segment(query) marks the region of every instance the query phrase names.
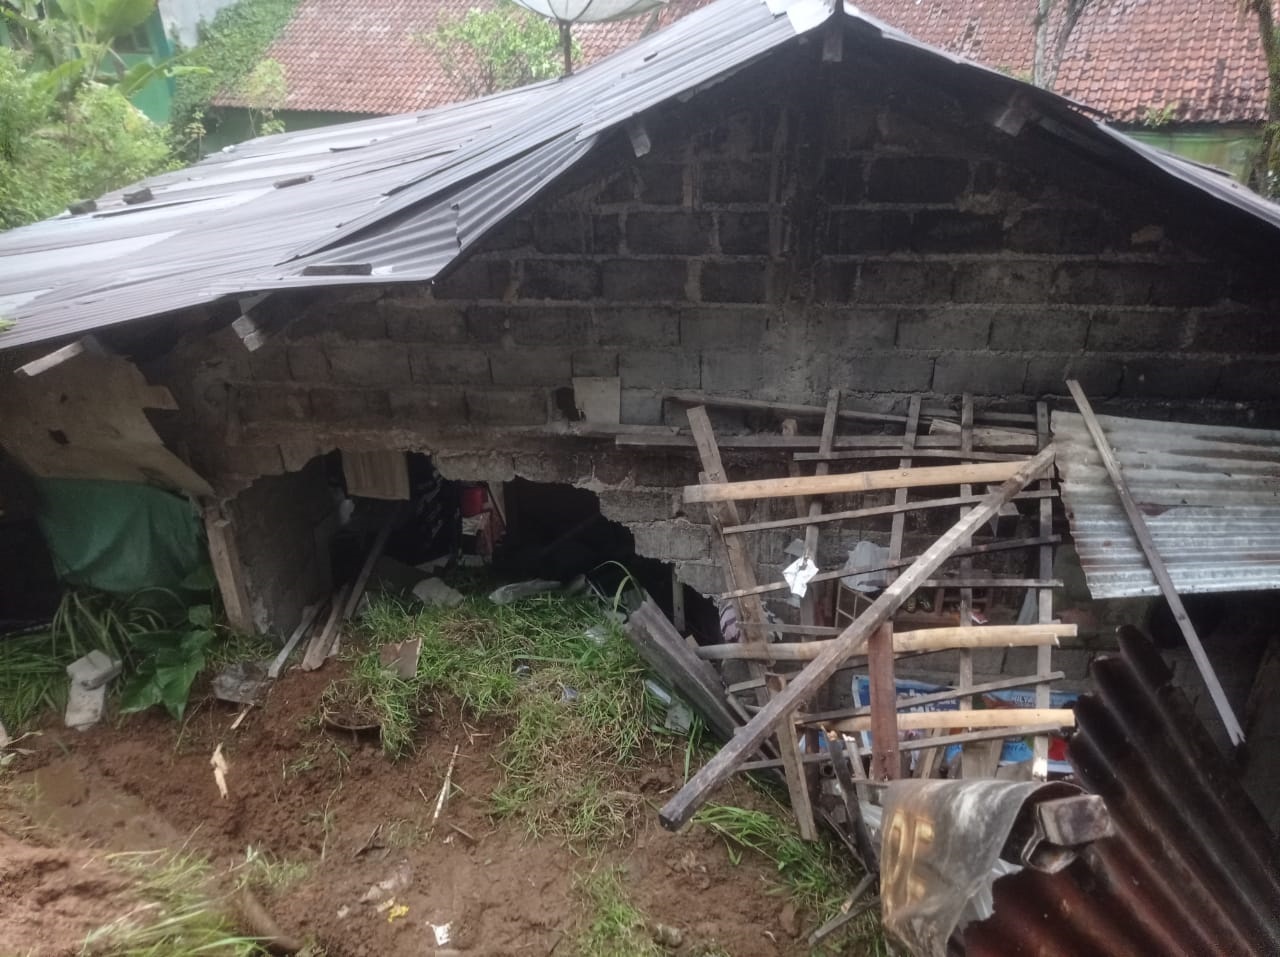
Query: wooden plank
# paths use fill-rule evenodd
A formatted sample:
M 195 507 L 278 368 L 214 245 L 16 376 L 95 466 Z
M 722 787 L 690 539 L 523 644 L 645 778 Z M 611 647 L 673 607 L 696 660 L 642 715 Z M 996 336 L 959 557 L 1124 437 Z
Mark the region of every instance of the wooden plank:
M 979 694 L 1025 686 L 1042 682 L 1051 682 L 1065 678 L 1063 671 L 1000 679 L 975 685 L 965 690 L 952 689 L 923 695 L 909 695 L 896 698 L 896 707 L 899 711 L 952 700 L 963 694 Z M 822 723 L 843 719 L 870 715 L 871 711 L 869 705 L 819 713 L 797 714 L 797 724 Z
M 901 778 L 901 759 L 898 747 L 900 725 L 896 705 L 896 687 L 894 675 L 893 639 L 894 635 L 891 623 L 886 622 L 871 635 L 867 643 L 868 659 L 868 678 L 870 689 L 870 710 L 868 727 L 872 736 L 872 753 L 870 779 L 882 781 L 895 780 Z
M 817 835 L 807 780 L 801 760 L 794 723 L 785 720 L 777 730 L 777 745 L 800 836 L 805 840 L 815 840 Z M 690 408 L 687 413 L 707 481 L 723 483 L 728 480 L 705 407 Z M 716 535 L 726 555 L 725 565 L 734 584 L 747 591 L 755 587 L 755 567 L 741 538 Z M 752 593 L 737 599 L 744 646 L 759 647 L 766 645 L 765 628 L 767 618 L 762 602 Z M 713 526 L 718 529 L 728 524 L 740 524 L 736 503 L 729 501 L 715 504 L 710 510 Z M 782 690 L 784 678 L 769 674 L 766 687 L 758 693 L 758 703 L 765 704 L 771 694 Z M 763 666 L 755 665 L 752 669 L 752 677 L 764 676 Z M 757 749 L 764 740 L 756 743 Z
M 696 444 L 689 433 L 663 427 L 621 426 L 609 427 L 577 425 L 549 433 L 553 435 L 570 435 L 587 438 L 612 439 L 617 446 L 674 449 L 696 448 Z M 807 452 L 812 455 L 820 446 L 820 436 L 795 434 L 751 433 L 720 436 L 717 443 L 722 450 L 749 450 Z M 901 443 L 900 435 L 862 435 L 838 436 L 833 441 L 833 451 L 897 449 Z M 985 443 L 980 435 L 975 437 L 975 447 L 986 451 L 1007 450 L 1035 451 L 1034 437 L 1024 436 L 997 438 Z M 958 434 L 918 435 L 918 448 L 937 450 L 953 450 L 959 447 Z
M 253 618 L 237 544 L 234 527 L 218 508 L 212 506 L 205 509 L 203 516 L 210 560 L 218 586 L 227 622 L 233 630 L 246 634 L 258 634 Z
M 85 336 L 41 357 L 26 363 L 15 370 L 15 374 L 26 377 L 33 377 L 41 374 L 83 354 L 108 355 L 109 351 L 96 337 L 91 334 Z
M 810 461 L 820 463 L 878 458 L 892 458 L 901 454 L 893 449 L 865 449 L 864 450 L 844 449 L 828 452 L 798 452 L 794 454 L 794 459 L 801 462 Z M 976 462 L 996 462 L 1017 461 L 1025 459 L 1025 455 L 1014 453 L 982 452 L 973 452 L 963 453 L 958 449 L 920 449 L 913 452 L 914 458 L 931 458 L 957 460 Z M 1033 448 L 1032 444 L 1028 441 L 1027 448 Z
M 675 829 L 684 825 L 717 787 L 731 775 L 738 764 L 757 749 L 784 718 L 790 725 L 790 716 L 823 685 L 848 657 L 860 649 L 873 631 L 890 618 L 916 589 L 958 548 L 961 541 L 996 515 L 1001 507 L 1052 464 L 1052 452 L 1050 448 L 1038 454 L 993 491 L 962 520 L 942 535 L 926 553 L 884 590 L 856 620 L 757 714 L 701 769 L 663 806 L 658 817 L 666 828 Z
M 758 531 L 801 526 L 813 523 L 822 524 L 937 508 L 947 508 L 959 505 L 974 504 L 982 500 L 980 494 L 933 499 L 919 499 L 901 505 L 893 504 L 823 514 L 815 520 L 810 520 L 806 514 L 803 518 L 772 520 L 725 527 L 722 534 L 740 534 Z M 1051 487 L 1047 492 L 1043 490 L 1030 491 L 1015 496 L 1015 500 L 1055 498 L 1059 495 Z
M 977 546 L 969 546 L 959 551 L 953 558 L 1034 547 L 1045 544 L 1043 540 L 1036 538 L 993 542 Z M 785 581 L 756 585 L 752 590 L 737 590 L 723 593 L 717 596 L 723 600 L 739 598 L 749 594 L 765 594 L 776 591 L 789 590 L 789 586 Z M 818 572 L 811 580 L 811 584 L 840 579 L 852 573 L 844 568 Z M 884 571 L 905 567 L 915 560 L 916 555 L 891 561 L 886 561 L 879 567 L 860 569 L 865 572 Z M 960 581 L 978 582 L 967 587 L 988 587 L 980 583 L 988 580 L 972 575 L 966 578 L 957 578 L 952 587 L 962 587 Z M 998 582 L 1024 582 L 1028 579 L 990 579 L 994 588 Z
M 687 628 L 685 595 L 684 586 L 678 575 L 678 563 L 673 563 L 671 567 L 672 611 L 671 621 L 677 632 L 684 634 Z
M 949 735 L 940 735 L 904 742 L 900 746 L 900 750 L 905 751 L 923 750 L 949 747 L 956 744 L 964 744 L 972 742 L 1030 736 L 1060 731 L 1062 727 L 1052 721 L 1043 724 L 1019 727 L 988 729 Z
M 269 667 L 267 673 L 267 677 L 273 679 L 278 678 L 289 657 L 298 643 L 312 625 L 322 607 L 322 602 L 316 602 L 305 607 L 299 622 L 290 637 Z
M 837 422 L 840 400 L 840 389 L 834 388 L 829 391 L 828 403 L 824 420 L 819 451 L 830 452 Z M 818 523 L 811 523 L 805 528 L 802 558 L 816 565 L 820 531 Z M 801 623 L 812 626 L 817 624 L 817 606 L 816 601 L 817 589 L 809 586 L 801 601 L 800 613 Z M 806 511 L 809 518 L 816 519 L 823 514 L 823 501 L 816 497 L 809 501 Z M 829 470 L 828 463 L 822 462 L 815 466 L 815 475 L 827 475 Z M 817 742 L 812 740 L 812 745 L 816 748 Z
M 407 456 L 405 452 L 394 450 L 352 451 L 342 450 L 341 455 L 344 478 L 348 493 L 352 496 L 397 501 L 404 501 L 410 498 L 410 482 Z
M 641 656 L 673 689 L 702 715 L 714 733 L 725 741 L 731 737 L 739 723 L 723 699 L 724 690 L 719 677 L 709 664 L 696 656 L 651 598 L 647 598 L 629 617 L 625 631 Z
M 1018 727 L 1028 725 L 1046 725 L 1066 728 L 1075 726 L 1075 713 L 1073 709 L 998 708 L 981 710 L 959 711 L 909 712 L 896 715 L 900 730 L 948 729 L 959 728 L 975 729 L 998 727 Z M 846 733 L 857 733 L 872 730 L 872 716 L 862 716 L 829 723 L 828 727 Z
M 1141 511 L 1133 498 L 1113 451 L 1082 389 L 1076 380 L 1067 380 L 1067 385 L 1078 406 L 1105 467 L 1114 485 L 1132 529 L 1160 589 L 1166 599 L 1233 745 L 1244 743 L 1244 734 L 1169 574 L 1167 568 L 1154 543 Z
M 984 463 L 857 472 L 822 476 L 753 480 L 684 487 L 684 498 L 687 503 L 702 503 L 788 497 L 800 494 L 808 495 L 843 494 L 903 488 L 1003 482 L 1019 472 L 1030 459 L 1012 462 Z
M 870 692 L 870 713 L 873 717 L 872 738 L 872 778 L 879 780 L 898 780 L 901 776 L 901 754 L 898 748 L 899 732 L 896 717 L 896 682 L 894 660 L 893 626 L 889 621 L 869 637 L 867 658 Z M 918 394 L 910 400 L 898 467 L 905 469 L 913 466 L 913 454 L 919 426 L 921 400 Z M 896 563 L 901 561 L 905 528 L 905 512 L 898 512 L 892 517 L 889 550 L 889 560 Z M 895 490 L 895 505 L 906 505 L 911 491 L 906 487 Z M 971 489 L 963 488 L 964 495 Z
M 683 404 L 695 406 L 708 406 L 749 411 L 765 411 L 788 417 L 824 417 L 826 412 L 826 407 L 709 395 L 703 393 L 678 390 L 670 390 L 663 393 L 664 398 Z M 849 409 L 843 409 L 838 417 L 844 420 L 900 423 L 905 420 L 902 416 Z
M 342 612 L 342 621 L 348 621 L 354 615 L 374 567 L 381 556 L 392 531 L 398 522 L 401 514 L 401 508 L 397 506 L 389 510 L 387 516 L 374 541 L 357 576 L 352 585 Z
M 973 398 L 971 393 L 963 393 L 960 427 L 962 453 L 970 453 L 973 448 Z M 957 689 L 966 689 L 973 685 L 974 672 L 972 650 L 960 650 L 958 664 Z M 973 601 L 972 589 L 962 587 L 959 598 L 959 620 L 962 627 L 972 625 Z M 961 561 L 960 577 L 967 577 L 972 571 L 972 559 L 966 555 Z M 961 769 L 964 776 L 973 777 L 966 772 L 973 770 L 973 759 L 963 760 L 970 753 L 962 750 L 962 760 Z M 972 699 L 966 695 L 958 699 L 958 710 L 967 711 L 972 708 Z M 972 494 L 971 485 L 960 485 L 960 495 Z M 966 513 L 967 507 L 961 506 L 960 517 Z M 969 545 L 972 541 L 963 543 Z
M 1049 738 L 1046 733 L 1034 737 L 1032 775 L 1034 780 L 1047 780 L 1048 770 Z M 1036 417 L 1038 445 L 1041 450 L 1051 444 L 1050 423 L 1047 402 L 1041 401 L 1036 404 Z M 1053 590 L 1040 588 L 1037 592 L 1037 619 L 1042 624 L 1052 622 L 1054 617 L 1053 606 Z M 1053 524 L 1053 507 L 1051 499 L 1042 499 L 1039 504 L 1038 524 L 1041 537 L 1052 534 Z M 1041 546 L 1039 558 L 1039 574 L 1043 577 L 1051 577 L 1053 572 L 1053 548 L 1051 544 Z M 1046 680 L 1037 685 L 1035 692 L 1035 704 L 1037 708 L 1048 708 L 1051 704 L 1051 690 Z M 1052 647 L 1042 647 L 1037 650 L 1037 671 L 1043 674 L 1049 672 L 1052 667 Z M 1044 478 L 1039 483 L 1042 490 L 1052 487 L 1052 479 Z
M 342 613 L 351 591 L 351 584 L 346 584 L 334 595 L 330 608 L 330 613 L 323 628 L 313 636 L 308 645 L 300 666 L 304 671 L 313 671 L 322 666 L 331 653 L 340 626 L 343 619 Z
M 1026 647 L 1057 643 L 1058 638 L 1076 636 L 1076 625 L 1054 625 L 946 627 L 897 632 L 893 636 L 893 652 L 899 655 L 961 648 Z M 810 661 L 839 639 L 804 642 L 782 642 L 751 645 L 736 643 L 700 646 L 695 653 L 704 660 L 717 660 Z
M 793 437 L 797 435 L 798 426 L 794 417 L 783 420 L 781 427 L 782 435 L 786 437 Z M 795 501 L 796 517 L 808 518 L 808 499 L 803 496 L 796 496 Z M 788 461 L 788 471 L 791 476 L 796 477 L 802 474 L 798 464 L 793 457 Z
M 842 735 L 837 732 L 828 732 L 826 736 L 828 748 L 846 812 L 847 825 L 852 834 L 863 865 L 869 877 L 879 871 L 879 856 L 862 814 L 857 791 Z M 852 760 L 860 764 L 861 758 L 855 754 Z

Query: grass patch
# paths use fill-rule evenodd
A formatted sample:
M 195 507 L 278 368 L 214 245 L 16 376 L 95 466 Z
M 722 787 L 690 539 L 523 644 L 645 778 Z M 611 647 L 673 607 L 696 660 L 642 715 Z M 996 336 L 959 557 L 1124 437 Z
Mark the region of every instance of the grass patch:
M 505 722 L 511 729 L 496 751 L 505 778 L 492 796 L 495 815 L 520 819 L 532 835 L 550 835 L 594 844 L 626 836 L 643 805 L 638 794 L 627 788 L 630 773 L 670 744 L 652 729 L 657 720 L 649 712 L 642 686 L 642 666 L 629 643 L 618 633 L 597 644 L 585 631 L 603 620 L 600 604 L 591 598 L 547 594 L 501 607 L 475 597 L 454 608 L 407 609 L 387 598 L 374 603 L 364 622 L 367 635 L 378 643 L 423 639 L 416 684 L 424 695 L 459 703 L 467 718 Z
M 630 902 L 621 881 L 621 873 L 618 868 L 602 867 L 578 879 L 576 888 L 589 908 L 589 920 L 575 942 L 575 953 L 581 957 L 658 957 L 665 952 L 647 933 L 645 916 Z
M 49 633 L 38 633 L 0 641 L 0 719 L 11 732 L 17 732 L 44 711 L 61 710 L 65 707 L 68 681 L 64 666 L 74 659 L 56 654 Z
M 834 916 L 862 876 L 861 871 L 844 850 L 826 839 L 808 842 L 800 838 L 789 818 L 789 811 L 780 807 L 777 813 L 715 804 L 704 807 L 695 817 L 695 821 L 711 830 L 725 840 L 732 860 L 736 865 L 744 848 L 773 862 L 776 869 L 778 891 L 788 893 L 797 904 L 807 909 L 816 919 L 815 926 Z M 869 955 L 887 954 L 878 919 L 873 913 L 853 921 L 843 932 L 833 935 L 823 946 L 843 954 L 850 945 L 859 945 L 858 953 Z
M 383 750 L 388 757 L 399 758 L 413 749 L 415 731 L 420 713 L 421 686 L 419 681 L 405 679 L 382 665 L 377 649 L 358 655 L 348 675 L 328 685 L 322 695 L 321 704 L 324 721 L 336 727 L 354 729 L 378 727 Z
M 310 869 L 305 862 L 287 860 L 278 858 L 266 851 L 251 845 L 246 848 L 245 860 L 237 869 L 237 886 L 273 893 L 285 889 L 306 877 Z
M 87 936 L 80 957 L 193 957 L 198 954 L 225 957 L 249 957 L 262 953 L 253 939 L 237 935 L 224 915 L 219 901 L 209 895 L 212 884 L 210 867 L 202 858 L 192 854 L 167 855 L 163 852 L 134 852 L 108 856 L 107 861 L 138 879 L 138 890 L 143 903 Z

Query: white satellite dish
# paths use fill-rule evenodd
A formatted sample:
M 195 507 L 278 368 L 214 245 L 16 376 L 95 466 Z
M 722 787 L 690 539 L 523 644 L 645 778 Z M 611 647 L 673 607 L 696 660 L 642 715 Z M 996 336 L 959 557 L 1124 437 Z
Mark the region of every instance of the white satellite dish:
M 513 0 L 520 6 L 542 17 L 556 21 L 559 27 L 564 56 L 565 75 L 572 73 L 572 45 L 571 28 L 573 23 L 588 23 L 605 22 L 626 19 L 666 5 L 669 0 Z

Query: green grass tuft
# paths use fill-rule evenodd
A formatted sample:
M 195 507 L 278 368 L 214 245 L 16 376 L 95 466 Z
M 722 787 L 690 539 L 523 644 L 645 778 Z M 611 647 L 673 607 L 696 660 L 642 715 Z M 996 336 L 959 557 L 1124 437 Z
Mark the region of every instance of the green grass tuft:
M 496 815 L 519 818 L 532 835 L 552 835 L 596 844 L 626 836 L 643 806 L 639 795 L 627 787 L 628 774 L 640 767 L 642 761 L 671 745 L 652 729 L 658 720 L 649 711 L 643 689 L 641 662 L 620 632 L 599 645 L 585 631 L 603 620 L 601 605 L 590 598 L 548 595 L 498 607 L 483 599 L 471 599 L 454 608 L 408 609 L 388 599 L 375 602 L 365 620 L 365 630 L 377 643 L 423 639 L 416 683 L 423 693 L 436 696 L 438 705 L 458 701 L 466 717 L 506 722 L 511 730 L 496 752 L 506 774 L 492 798 Z
M 68 682 L 65 667 L 73 658 L 55 655 L 49 633 L 38 633 L 0 641 L 0 719 L 11 732 L 17 732 L 46 710 L 61 710 L 65 707 Z
M 815 927 L 834 916 L 862 876 L 860 870 L 844 849 L 825 839 L 807 843 L 798 836 L 787 810 L 780 806 L 777 813 L 714 804 L 705 806 L 694 819 L 726 840 L 732 858 L 743 848 L 757 853 L 773 863 L 776 869 L 778 889 L 788 894 L 799 905 L 809 910 L 816 918 Z M 843 946 L 855 943 L 859 945 L 858 954 L 887 954 L 876 915 L 870 913 L 854 921 L 841 933 L 834 934 L 824 945 L 843 953 Z
M 210 867 L 203 859 L 193 854 L 168 854 L 158 851 L 117 854 L 107 857 L 109 863 L 138 879 L 141 904 L 110 923 L 90 933 L 82 946 L 81 957 L 192 957 L 196 955 L 217 955 L 221 957 L 248 957 L 262 953 L 253 939 L 237 935 L 222 912 L 221 903 L 209 894 L 212 886 Z
M 581 957 L 657 957 L 665 952 L 647 933 L 645 916 L 630 902 L 623 886 L 619 868 L 602 867 L 578 879 L 576 888 L 583 897 L 589 909 L 589 921 L 577 937 L 575 951 Z

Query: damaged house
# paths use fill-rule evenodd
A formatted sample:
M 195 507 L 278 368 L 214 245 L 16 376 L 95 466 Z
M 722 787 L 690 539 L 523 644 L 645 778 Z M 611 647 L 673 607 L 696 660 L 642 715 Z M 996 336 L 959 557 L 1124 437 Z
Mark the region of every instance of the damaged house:
M 866 468 L 897 466 L 907 418 L 921 427 L 916 467 L 945 455 L 947 433 L 970 435 L 965 460 L 1004 465 L 1049 443 L 1047 413 L 1076 412 L 1065 383 L 1073 379 L 1106 415 L 1259 429 L 1280 427 L 1280 339 L 1273 327 L 1280 211 L 1223 175 L 1131 141 L 1095 121 L 1086 107 L 916 42 L 846 5 L 720 0 L 571 77 L 433 111 L 263 138 L 0 237 L 2 447 L 11 461 L 42 479 L 117 479 L 179 490 L 199 499 L 226 609 L 237 626 L 284 635 L 334 586 L 340 516 L 329 490 L 336 470 L 351 495 L 415 501 L 440 479 L 485 485 L 511 529 L 539 524 L 537 562 L 597 514 L 627 530 L 635 554 L 671 565 L 670 606 L 729 591 L 712 510 L 681 493 L 706 471 L 686 410 L 707 403 L 730 477 L 787 477 L 790 453 L 837 473 L 841 438 L 815 432 L 835 389 L 841 418 L 886 437 Z M 1121 612 L 1095 609 L 1066 548 L 1017 577 L 1021 592 L 962 597 L 960 625 L 1018 612 L 1027 588 L 1066 592 L 1058 611 L 1098 639 L 1060 647 L 1053 664 L 1079 686 Z M 1214 546 L 1227 571 L 1207 572 L 1186 591 L 1274 589 L 1275 542 L 1243 535 Z M 806 529 L 785 521 L 750 540 L 750 558 L 763 581 L 781 579 Z M 1242 711 L 1265 647 L 1208 642 L 1235 708 Z M 969 681 L 1045 670 L 1032 648 L 967 659 Z M 837 569 L 858 540 L 888 537 L 855 529 L 823 538 L 815 563 Z M 1275 496 L 1275 450 L 1262 447 L 1255 500 L 1240 492 L 1242 508 Z M 742 522 L 769 523 L 796 512 L 792 497 L 743 506 Z M 1107 597 L 1160 595 L 1144 565 L 1127 586 L 1120 568 Z M 896 559 L 925 550 L 938 530 L 899 527 Z M 1274 780 L 1275 730 L 1251 752 L 1258 781 Z M 798 626 L 840 631 L 839 610 L 810 609 Z M 1031 436 L 1018 457 L 999 452 L 1001 429 Z M 994 468 L 961 485 L 961 498 L 1000 484 Z M 1277 724 L 1274 696 L 1261 695 L 1260 720 Z M 1031 546 L 1058 542 L 1052 517 Z

